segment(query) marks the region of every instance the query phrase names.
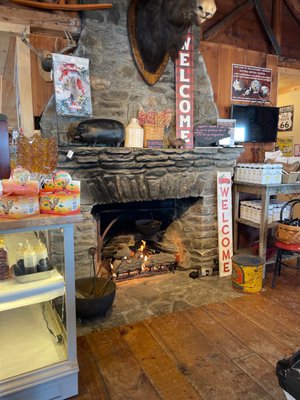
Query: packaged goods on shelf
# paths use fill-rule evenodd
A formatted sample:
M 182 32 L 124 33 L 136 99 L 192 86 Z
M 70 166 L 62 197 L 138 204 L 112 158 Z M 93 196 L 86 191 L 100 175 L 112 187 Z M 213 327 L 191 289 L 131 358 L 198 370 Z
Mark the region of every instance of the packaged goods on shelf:
M 39 200 L 38 195 L 30 196 L 26 195 L 22 196 L 10 196 L 2 195 L 0 198 L 0 217 L 2 218 L 15 219 L 19 219 L 29 217 L 34 215 L 39 214 Z
M 31 180 L 29 181 L 25 184 L 20 184 L 15 182 L 11 179 L 3 179 L 2 182 L 2 188 L 3 194 L 22 195 L 35 195 L 39 193 L 39 182 L 35 180 Z
M 282 177 L 282 164 L 274 164 L 252 163 L 247 164 L 239 163 L 235 168 L 234 181 L 241 182 L 251 183 L 266 184 L 276 184 L 281 183 Z
M 80 193 L 71 192 L 63 191 L 58 192 L 50 192 L 40 193 L 40 214 L 64 215 L 72 215 L 80 213 Z
M 262 201 L 260 200 L 247 200 L 240 202 L 240 218 L 257 223 L 261 223 L 261 219 Z M 268 212 L 268 223 L 276 222 L 280 220 L 280 214 L 282 206 L 286 203 L 282 202 L 275 199 L 271 199 L 270 202 Z M 290 212 L 290 208 L 287 206 L 283 213 L 283 219 L 289 217 Z
M 59 191 L 65 190 L 69 192 L 80 193 L 80 181 L 76 180 L 72 180 L 67 184 L 66 185 L 64 189 L 62 189 L 62 187 L 55 184 L 53 180 L 46 180 L 44 183 L 42 189 L 41 187 L 41 192 L 53 192 L 58 190 Z

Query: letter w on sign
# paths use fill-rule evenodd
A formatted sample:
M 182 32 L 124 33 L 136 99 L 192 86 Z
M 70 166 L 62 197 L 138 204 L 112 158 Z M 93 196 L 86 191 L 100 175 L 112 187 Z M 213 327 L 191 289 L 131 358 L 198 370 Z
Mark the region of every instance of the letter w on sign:
M 176 137 L 179 138 L 184 139 L 186 143 L 186 148 L 190 149 L 194 147 L 193 139 L 194 99 L 194 62 L 193 39 L 192 31 L 189 31 L 186 38 L 183 46 L 179 52 L 175 64 L 176 86 Z
M 231 172 L 217 172 L 217 188 L 218 210 L 218 235 L 219 257 L 219 273 L 220 277 L 231 275 L 232 271 L 232 263 L 231 259 L 233 254 L 232 237 L 232 207 L 231 184 L 232 184 L 231 177 Z

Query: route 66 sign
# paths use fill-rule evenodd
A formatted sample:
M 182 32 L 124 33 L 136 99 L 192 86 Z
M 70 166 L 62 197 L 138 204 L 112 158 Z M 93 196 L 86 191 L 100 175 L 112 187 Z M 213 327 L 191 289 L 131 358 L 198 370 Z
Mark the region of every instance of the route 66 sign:
M 279 108 L 279 116 L 278 127 L 278 131 L 292 131 L 293 129 L 293 122 L 294 110 L 294 106 L 290 105 L 292 106 L 284 106 Z

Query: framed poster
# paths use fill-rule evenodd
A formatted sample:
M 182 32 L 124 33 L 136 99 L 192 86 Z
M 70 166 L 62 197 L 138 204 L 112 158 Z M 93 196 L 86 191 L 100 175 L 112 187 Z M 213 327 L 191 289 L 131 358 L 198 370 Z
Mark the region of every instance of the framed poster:
M 279 116 L 278 127 L 278 131 L 292 131 L 293 129 L 294 108 L 294 106 L 292 105 L 288 105 L 290 106 L 285 106 L 279 107 Z
M 56 111 L 58 115 L 90 116 L 92 115 L 92 111 L 89 76 L 89 61 L 88 59 L 58 54 L 53 54 L 53 72 L 54 86 L 56 105 Z
M 299 157 L 300 157 L 300 144 L 295 144 L 294 147 L 294 156 Z
M 278 138 L 276 144 L 284 157 L 289 157 L 293 156 L 293 136 L 288 137 Z
M 231 100 L 236 101 L 247 101 L 264 102 L 270 99 L 272 76 L 272 70 L 268 68 L 264 68 L 244 65 L 237 64 L 232 64 Z
M 217 118 L 217 125 L 220 126 L 227 127 L 228 129 L 228 133 L 230 136 L 230 137 L 223 139 L 222 138 L 219 142 L 219 145 L 226 146 L 234 146 L 235 133 L 236 121 L 235 119 L 223 119 L 219 118 L 218 120 Z

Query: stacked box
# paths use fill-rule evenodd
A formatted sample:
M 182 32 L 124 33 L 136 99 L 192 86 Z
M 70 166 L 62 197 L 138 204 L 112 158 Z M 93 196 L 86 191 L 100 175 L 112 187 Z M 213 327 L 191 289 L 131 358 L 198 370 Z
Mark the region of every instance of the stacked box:
M 63 171 L 57 171 L 56 179 L 45 181 L 43 187 L 40 192 L 40 210 L 41 214 L 64 215 L 72 215 L 80 213 L 80 181 L 73 181 L 69 175 Z
M 39 199 L 38 195 L 39 191 L 39 183 L 35 180 L 30 180 L 30 172 L 19 167 L 17 167 L 12 173 L 10 179 L 3 179 L 1 184 L 2 188 L 2 192 L 0 196 L 0 218 L 16 219 L 20 219 L 39 214 Z

